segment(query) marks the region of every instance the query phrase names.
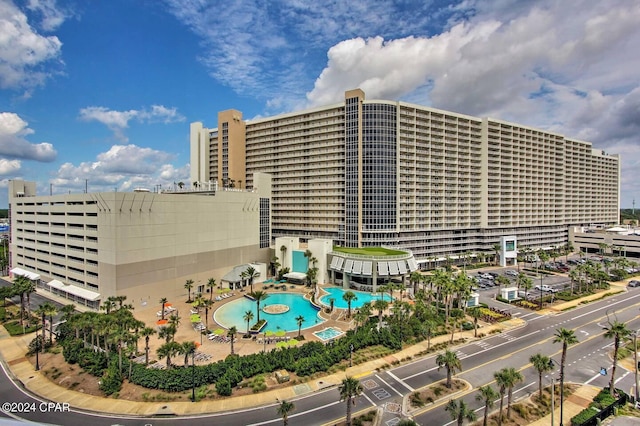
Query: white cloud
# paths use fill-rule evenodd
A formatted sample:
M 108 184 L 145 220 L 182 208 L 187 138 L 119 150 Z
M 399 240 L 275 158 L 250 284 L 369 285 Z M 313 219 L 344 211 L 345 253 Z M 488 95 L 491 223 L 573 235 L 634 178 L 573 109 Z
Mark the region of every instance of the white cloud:
M 415 1 L 364 0 L 311 2 L 296 0 L 287 0 L 267 2 L 256 0 L 240 0 L 226 3 L 224 8 L 214 3 L 197 0 L 166 0 L 171 13 L 201 39 L 202 52 L 199 58 L 214 78 L 237 92 L 266 100 L 271 108 L 276 108 L 279 112 L 298 106 L 322 63 L 316 60 L 326 53 L 327 46 L 347 38 L 401 33 L 405 35 L 420 31 L 437 15 L 430 10 L 431 2 Z
M 0 176 L 12 176 L 16 174 L 21 168 L 21 162 L 18 160 L 9 160 L 0 158 Z
M 33 160 L 43 162 L 49 162 L 55 160 L 57 153 L 52 144 L 45 142 L 37 144 L 32 144 L 25 139 L 26 136 L 35 132 L 28 127 L 28 123 L 20 118 L 17 114 L 3 111 L 0 115 L 0 156 L 11 159 Z
M 51 61 L 59 57 L 62 45 L 61 41 L 55 36 L 42 36 L 28 23 L 26 15 L 10 0 L 0 0 L 0 89 L 30 89 L 43 83 L 52 71 L 46 68 L 51 65 Z M 53 19 L 55 4 L 47 2 L 47 15 Z M 51 29 L 53 21 L 48 24 Z
M 45 31 L 52 31 L 58 28 L 69 16 L 67 12 L 58 8 L 55 0 L 28 0 L 27 4 L 27 8 L 31 11 L 35 12 L 41 16 L 41 21 L 40 26 Z
M 54 186 L 56 193 L 71 192 L 84 190 L 86 183 L 91 191 L 129 190 L 138 187 L 153 189 L 158 185 L 165 187 L 172 187 L 174 181 L 188 181 L 190 170 L 188 164 L 178 168 L 168 162 L 173 159 L 173 155 L 165 152 L 130 144 L 128 145 L 114 145 L 108 151 L 98 154 L 94 162 L 83 162 L 77 165 L 66 163 L 60 166 L 54 178 L 50 181 Z
M 120 141 L 124 142 L 129 141 L 123 131 L 129 126 L 129 122 L 133 119 L 143 122 L 161 122 L 166 124 L 174 122 L 180 122 L 186 120 L 183 116 L 177 112 L 177 108 L 170 108 L 160 105 L 152 105 L 150 110 L 135 110 L 121 111 L 111 110 L 105 107 L 93 106 L 87 107 L 80 110 L 79 118 L 84 121 L 96 121 L 105 125 L 114 132 L 114 136 Z

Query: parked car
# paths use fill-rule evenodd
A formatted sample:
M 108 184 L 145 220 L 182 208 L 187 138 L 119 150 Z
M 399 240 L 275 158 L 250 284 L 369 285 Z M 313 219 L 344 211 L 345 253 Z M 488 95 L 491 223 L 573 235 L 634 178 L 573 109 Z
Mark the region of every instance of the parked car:
M 628 287 L 640 287 L 640 281 L 636 280 L 632 280 L 628 282 Z
M 515 277 L 518 275 L 518 272 L 514 270 L 506 270 L 505 273 L 505 275 Z
M 494 276 L 488 273 L 479 273 L 480 278 L 484 279 L 493 280 L 494 278 Z
M 479 285 L 482 285 L 486 287 L 491 287 L 495 286 L 495 284 L 493 280 L 484 278 L 481 278 L 479 281 Z
M 547 292 L 556 293 L 558 290 L 548 285 L 544 285 L 545 284 L 541 285 L 537 285 L 536 284 L 535 289 L 540 291 L 541 290 L 545 292 Z

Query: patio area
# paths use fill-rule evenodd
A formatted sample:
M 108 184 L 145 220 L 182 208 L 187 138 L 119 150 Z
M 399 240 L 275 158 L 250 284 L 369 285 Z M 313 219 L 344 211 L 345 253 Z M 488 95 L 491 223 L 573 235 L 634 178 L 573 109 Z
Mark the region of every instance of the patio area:
M 149 301 L 145 307 L 137 307 L 134 311 L 135 317 L 157 331 L 168 323 L 171 315 L 179 316 L 180 320 L 174 340 L 180 343 L 191 340 L 197 343 L 196 364 L 205 364 L 224 359 L 230 354 L 231 344 L 225 327 L 215 322 L 213 318 L 215 311 L 230 302 L 245 296 L 245 292 L 215 290 L 210 299 L 214 302 L 206 317 L 204 308 L 194 308 L 193 302 L 187 303 L 187 294 L 179 299 L 172 299 L 165 304 L 165 316 L 163 321 L 161 303 Z M 266 350 L 301 344 L 307 341 L 324 341 L 312 333 L 328 327 L 336 327 L 346 331 L 352 323 L 335 314 L 331 315 L 321 312 L 320 315 L 326 320 L 317 326 L 301 330 L 305 340 L 298 340 L 298 332 L 269 331 L 247 338 L 243 337 L 246 332 L 245 328 L 239 328 L 234 343 L 234 354 L 246 355 Z M 156 356 L 156 351 L 165 342 L 155 334 L 149 340 L 149 361 L 158 361 L 158 369 L 167 364 Z M 278 287 L 269 287 L 274 282 L 254 283 L 254 288 L 277 294 L 283 291 Z M 308 294 L 310 289 L 303 286 L 287 286 L 286 292 Z M 184 358 L 180 356 L 171 361 L 180 366 Z M 144 338 L 139 341 L 139 349 L 144 351 Z

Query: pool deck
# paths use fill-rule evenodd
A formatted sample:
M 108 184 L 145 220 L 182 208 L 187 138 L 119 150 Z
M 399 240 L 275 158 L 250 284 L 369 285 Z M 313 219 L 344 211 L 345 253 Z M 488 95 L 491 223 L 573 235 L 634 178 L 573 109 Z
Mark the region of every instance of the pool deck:
M 307 329 L 303 329 L 301 333 L 306 339 L 300 343 L 311 341 L 328 342 L 315 336 L 313 332 L 320 331 L 328 327 L 334 327 L 346 332 L 352 325 L 352 321 L 346 319 L 346 311 L 336 308 L 332 314 L 328 314 L 323 311 L 319 314 L 325 321 Z M 194 330 L 189 321 L 190 312 L 192 308 L 191 303 L 186 303 L 186 296 L 182 299 L 169 300 L 181 319 L 175 339 L 178 343 L 190 340 L 200 343 L 200 334 Z M 195 363 L 205 364 L 226 358 L 230 352 L 230 344 L 207 340 L 207 336 L 202 336 L 202 345 L 197 351 L 210 355 L 210 360 Z M 246 332 L 246 328 L 239 328 L 234 347 L 234 353 L 241 355 L 247 355 L 261 351 L 265 348 L 264 343 L 254 340 L 241 338 Z M 158 304 L 144 307 L 136 307 L 134 314 L 136 318 L 144 322 L 148 326 L 158 330 L 156 322 L 158 318 L 156 314 L 162 307 Z M 246 296 L 247 292 L 233 291 L 234 295 L 215 302 L 216 290 L 214 290 L 214 304 L 209 311 L 208 329 L 213 330 L 220 328 L 227 329 L 213 320 L 213 312 L 225 304 Z M 156 359 L 156 351 L 164 342 L 155 335 L 150 340 L 150 359 Z M 286 292 L 303 295 L 309 293 L 310 289 L 301 285 L 295 285 L 293 289 L 288 284 Z M 254 285 L 254 290 L 265 290 L 269 293 L 277 294 L 285 292 L 279 289 L 269 288 L 264 289 L 260 282 Z M 297 330 L 284 335 L 292 339 L 297 339 L 298 334 Z M 265 346 L 268 351 L 275 347 L 275 341 Z M 205 310 L 201 307 L 200 314 L 205 324 Z

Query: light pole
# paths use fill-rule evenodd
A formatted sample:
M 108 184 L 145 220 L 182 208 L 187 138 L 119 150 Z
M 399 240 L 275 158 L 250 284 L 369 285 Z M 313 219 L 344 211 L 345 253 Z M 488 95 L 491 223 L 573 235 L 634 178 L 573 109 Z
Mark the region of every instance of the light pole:
M 538 268 L 538 272 L 540 276 L 540 288 L 539 286 L 540 292 L 540 310 L 542 310 L 543 302 L 542 303 L 543 295 L 543 275 L 541 274 L 539 269 Z
M 633 337 L 634 353 L 634 377 L 635 391 L 634 393 L 635 401 L 634 401 L 636 405 L 637 406 L 639 398 L 638 379 L 638 358 L 637 337 L 638 331 L 633 331 L 635 332 L 632 332 Z
M 39 352 L 42 348 L 41 349 L 39 342 L 41 341 L 37 338 L 40 336 L 36 336 L 36 349 L 35 353 L 36 357 L 36 363 L 35 370 L 38 371 L 40 370 L 39 361 Z
M 352 363 L 353 351 L 354 347 L 353 344 L 350 344 L 350 367 L 352 367 Z
M 552 368 L 554 363 L 561 367 L 560 374 L 560 387 L 561 385 L 560 394 L 560 426 L 563 426 L 563 398 L 564 376 L 564 370 L 562 365 L 552 358 L 549 358 L 549 364 Z M 551 403 L 551 425 L 554 426 L 554 409 L 555 411 L 554 402 L 555 379 L 556 378 L 552 377 Z
M 552 383 L 551 390 L 551 426 L 554 426 L 554 409 L 555 411 L 554 402 L 554 397 L 555 379 L 553 376 L 551 379 Z
M 195 393 L 195 349 L 192 353 L 192 395 L 191 400 L 192 402 L 196 402 Z

